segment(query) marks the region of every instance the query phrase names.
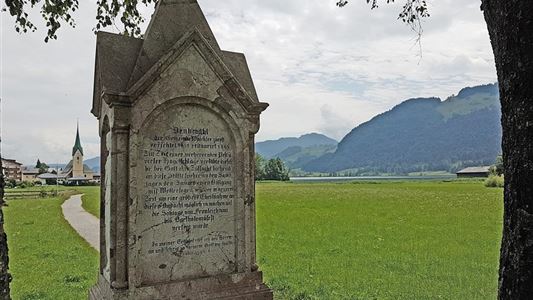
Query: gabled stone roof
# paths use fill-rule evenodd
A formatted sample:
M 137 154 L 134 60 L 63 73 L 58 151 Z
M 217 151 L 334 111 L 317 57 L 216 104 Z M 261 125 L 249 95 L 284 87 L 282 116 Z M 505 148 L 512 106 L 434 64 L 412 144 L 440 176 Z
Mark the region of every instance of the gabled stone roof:
M 134 84 L 157 62 L 169 51 L 180 38 L 190 31 L 196 28 L 208 42 L 215 51 L 220 52 L 220 48 L 197 1 L 185 0 L 160 0 L 157 5 L 146 32 L 144 36 L 144 41 L 129 82 L 129 87 Z
M 102 93 L 120 94 L 126 91 L 128 87 L 128 83 L 134 67 L 143 42 L 143 40 L 122 35 L 104 32 L 97 32 L 96 61 L 93 97 L 93 108 L 92 113 L 97 114 L 96 107 L 100 108 L 100 97 Z
M 143 40 L 100 31 L 97 35 L 97 46 L 95 76 L 95 82 L 92 113 L 99 118 L 103 94 L 123 96 L 131 96 L 132 89 L 153 72 L 156 67 L 164 63 L 165 59 L 174 52 L 184 38 L 194 36 L 185 42 L 204 42 L 208 44 L 207 49 L 224 65 L 223 69 L 229 70 L 230 74 L 235 80 L 225 84 L 232 85 L 234 89 L 244 89 L 243 98 L 250 97 L 251 106 L 256 110 L 264 109 L 266 104 L 260 104 L 244 54 L 225 51 L 221 50 L 213 34 L 201 9 L 196 0 L 159 0 Z M 201 35 L 200 39 L 194 38 L 195 33 Z

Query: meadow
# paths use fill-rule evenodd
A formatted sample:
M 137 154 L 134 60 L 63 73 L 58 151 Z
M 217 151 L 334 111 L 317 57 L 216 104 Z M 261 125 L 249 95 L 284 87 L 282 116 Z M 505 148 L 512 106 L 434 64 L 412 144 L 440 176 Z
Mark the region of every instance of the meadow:
M 418 182 L 299 183 L 257 183 L 257 257 L 266 281 L 274 289 L 276 299 L 481 299 L 496 298 L 498 261 L 502 213 L 502 189 L 484 187 L 482 181 L 434 181 Z M 6 228 L 9 240 L 14 299 L 86 299 L 86 289 L 96 280 L 97 255 L 69 226 L 62 218 L 60 206 L 63 200 L 58 198 L 30 200 L 12 200 L 6 210 Z M 98 187 L 82 188 L 84 207 L 93 214 L 98 215 Z
M 98 255 L 70 226 L 64 219 L 60 206 L 69 195 L 68 193 L 60 197 L 40 199 L 33 199 L 9 200 L 5 212 L 5 228 L 8 238 L 10 265 L 10 272 L 14 278 L 11 284 L 11 295 L 13 299 L 29 300 L 46 299 L 87 299 L 87 289 L 97 280 Z

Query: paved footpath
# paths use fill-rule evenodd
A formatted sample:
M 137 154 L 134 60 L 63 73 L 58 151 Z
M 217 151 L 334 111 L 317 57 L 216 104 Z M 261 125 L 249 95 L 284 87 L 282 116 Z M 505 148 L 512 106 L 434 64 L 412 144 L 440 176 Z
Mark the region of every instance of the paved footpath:
M 63 214 L 65 218 L 70 224 L 78 233 L 81 237 L 85 239 L 92 247 L 99 251 L 99 227 L 100 222 L 98 218 L 85 211 L 82 207 L 81 195 L 74 195 L 64 202 L 62 206 Z

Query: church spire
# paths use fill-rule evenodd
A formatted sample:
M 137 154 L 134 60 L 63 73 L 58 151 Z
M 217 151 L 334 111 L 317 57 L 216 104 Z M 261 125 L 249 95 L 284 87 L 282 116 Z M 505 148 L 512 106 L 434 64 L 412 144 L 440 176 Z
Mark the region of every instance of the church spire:
M 83 156 L 83 148 L 82 148 L 80 139 L 79 134 L 79 123 L 78 121 L 77 126 L 76 138 L 75 143 L 72 151 L 72 155 L 74 155 L 75 154 L 78 149 Z

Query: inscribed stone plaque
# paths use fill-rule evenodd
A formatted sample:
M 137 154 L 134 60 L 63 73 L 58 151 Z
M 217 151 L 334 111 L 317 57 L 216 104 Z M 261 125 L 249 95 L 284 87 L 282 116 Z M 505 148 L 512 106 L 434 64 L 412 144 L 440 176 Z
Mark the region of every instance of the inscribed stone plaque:
M 234 160 L 236 147 L 230 128 L 220 116 L 204 106 L 189 104 L 180 104 L 167 109 L 152 117 L 141 129 L 141 139 L 139 173 L 139 200 L 137 223 L 138 232 L 142 233 L 140 237 L 140 263 L 139 268 L 143 284 L 150 284 L 236 272 L 236 251 L 235 215 L 236 182 Z

